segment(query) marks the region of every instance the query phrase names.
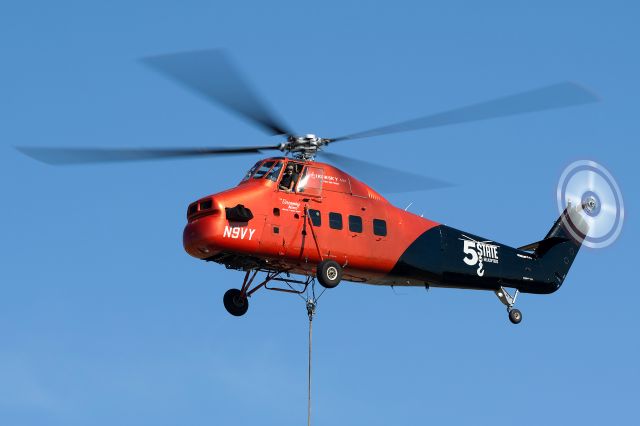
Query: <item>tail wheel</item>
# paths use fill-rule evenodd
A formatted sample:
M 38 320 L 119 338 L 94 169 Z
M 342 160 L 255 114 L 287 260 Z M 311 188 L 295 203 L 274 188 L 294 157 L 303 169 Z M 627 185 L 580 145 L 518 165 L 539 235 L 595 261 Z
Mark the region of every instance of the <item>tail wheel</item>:
M 334 288 L 340 283 L 342 276 L 342 268 L 336 261 L 330 260 L 325 260 L 320 262 L 317 268 L 317 278 L 321 285 L 327 288 Z
M 241 291 L 237 289 L 230 289 L 224 294 L 223 301 L 224 305 L 226 309 L 231 315 L 236 316 L 240 316 L 244 315 L 247 311 L 249 306 L 248 300 L 246 296 L 242 295 Z
M 518 324 L 520 323 L 522 319 L 522 315 L 520 311 L 517 309 L 511 309 L 509 312 L 509 317 L 510 321 L 514 324 Z

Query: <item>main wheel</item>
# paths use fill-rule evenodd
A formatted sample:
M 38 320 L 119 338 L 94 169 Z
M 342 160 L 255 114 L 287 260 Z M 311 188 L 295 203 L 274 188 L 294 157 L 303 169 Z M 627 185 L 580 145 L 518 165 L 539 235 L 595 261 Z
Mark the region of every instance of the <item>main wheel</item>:
M 520 323 L 522 319 L 522 315 L 520 311 L 517 309 L 513 309 L 509 311 L 509 317 L 510 321 L 514 324 L 518 324 Z
M 327 288 L 333 288 L 337 286 L 340 282 L 342 277 L 342 268 L 336 261 L 330 260 L 324 260 L 318 264 L 317 271 L 317 278 L 321 285 Z
M 231 315 L 236 316 L 240 316 L 244 315 L 247 311 L 249 306 L 248 299 L 244 296 L 242 296 L 241 291 L 237 289 L 230 289 L 224 294 L 223 301 L 224 305 L 226 309 Z

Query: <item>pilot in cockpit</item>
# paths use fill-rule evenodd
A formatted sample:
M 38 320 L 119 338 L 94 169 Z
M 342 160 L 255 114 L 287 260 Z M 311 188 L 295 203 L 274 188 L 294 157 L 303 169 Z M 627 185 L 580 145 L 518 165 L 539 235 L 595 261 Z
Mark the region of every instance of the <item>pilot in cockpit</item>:
M 288 164 L 278 186 L 279 189 L 289 192 L 293 191 L 293 187 L 294 187 L 297 176 L 294 172 L 294 167 L 292 164 Z

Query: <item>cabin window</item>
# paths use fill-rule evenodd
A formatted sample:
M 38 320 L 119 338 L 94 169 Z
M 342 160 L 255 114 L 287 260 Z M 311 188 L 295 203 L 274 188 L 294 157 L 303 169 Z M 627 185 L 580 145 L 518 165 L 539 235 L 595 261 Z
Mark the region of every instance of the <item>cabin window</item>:
M 308 212 L 313 226 L 317 227 L 321 226 L 321 214 L 319 210 L 317 210 L 309 209 Z
M 274 164 L 274 161 L 267 161 L 262 164 L 257 170 L 253 176 L 254 179 L 259 179 L 263 177 L 271 168 Z
M 275 182 L 278 178 L 279 177 L 283 162 L 279 161 L 278 161 L 269 172 L 267 175 L 267 179 L 268 179 Z
M 254 173 L 261 163 L 262 162 L 257 162 L 246 174 L 242 180 L 242 182 L 243 182 L 249 179 Z
M 386 221 L 384 220 L 378 219 L 374 219 L 373 222 L 373 229 L 374 235 L 381 236 L 386 236 L 387 234 L 387 228 Z
M 201 211 L 206 210 L 208 210 L 212 208 L 212 199 L 208 199 L 201 202 L 200 203 L 200 209 Z
M 298 183 L 296 188 L 296 192 L 303 193 L 307 195 L 316 196 L 320 196 L 321 194 L 323 179 L 323 169 L 321 168 L 311 166 L 307 166 L 303 171 L 302 175 Z
M 361 233 L 362 231 L 362 218 L 359 216 L 349 215 L 348 217 L 349 229 L 352 232 Z
M 339 230 L 343 229 L 342 219 L 342 215 L 339 213 L 330 212 L 329 215 L 329 224 L 330 228 Z

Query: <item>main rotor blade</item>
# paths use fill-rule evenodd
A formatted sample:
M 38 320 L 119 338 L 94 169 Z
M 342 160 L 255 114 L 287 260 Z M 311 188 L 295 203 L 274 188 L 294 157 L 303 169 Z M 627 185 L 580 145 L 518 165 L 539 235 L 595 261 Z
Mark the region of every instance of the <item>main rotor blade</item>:
M 279 149 L 279 146 L 256 146 L 258 147 L 200 148 L 125 148 L 121 149 L 101 148 L 61 148 L 39 147 L 17 147 L 16 149 L 29 157 L 47 164 L 56 165 L 65 165 L 91 163 L 124 162 L 132 161 L 195 157 L 217 155 L 226 155 L 260 153 L 264 150 Z
M 453 184 L 437 179 L 387 167 L 381 165 L 358 160 L 338 154 L 325 152 L 323 151 L 318 154 L 325 158 L 330 162 L 338 166 L 342 167 L 348 172 L 353 174 L 357 178 L 368 184 L 377 191 L 388 193 L 395 193 L 430 190 L 454 186 Z
M 163 55 L 144 58 L 143 62 L 168 77 L 209 100 L 220 104 L 258 125 L 273 135 L 293 135 L 292 131 L 278 119 L 246 81 L 239 70 L 234 65 L 229 55 L 222 50 L 201 50 L 188 52 Z
M 560 108 L 595 102 L 599 100 L 596 95 L 584 88 L 574 83 L 564 82 L 541 88 L 471 105 L 402 122 L 331 139 L 331 142 L 369 137 L 436 127 L 503 117 L 527 113 Z

